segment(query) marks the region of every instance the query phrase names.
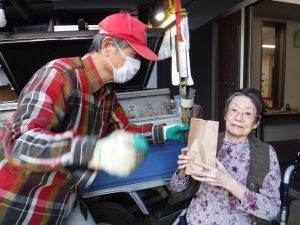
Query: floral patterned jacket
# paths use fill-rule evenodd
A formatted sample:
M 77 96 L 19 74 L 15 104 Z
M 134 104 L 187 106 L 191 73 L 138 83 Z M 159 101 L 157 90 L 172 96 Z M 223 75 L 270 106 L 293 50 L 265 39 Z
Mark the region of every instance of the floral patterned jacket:
M 274 220 L 280 209 L 280 197 L 279 188 L 281 180 L 281 175 L 278 160 L 275 151 L 271 145 L 269 148 L 269 171 L 263 180 L 262 185 L 256 193 L 247 188 L 244 194 L 242 201 L 240 201 L 228 191 L 220 187 L 212 186 L 206 183 L 202 183 L 190 204 L 187 213 L 187 221 L 189 225 L 196 225 L 201 224 L 214 225 L 231 224 L 242 225 L 251 224 L 251 220 L 250 215 L 267 220 Z M 218 153 L 217 158 L 224 166 L 230 174 L 233 177 L 242 184 L 247 186 L 247 178 L 250 166 L 250 147 L 249 140 L 241 142 L 229 142 L 223 141 L 222 147 Z M 171 190 L 176 191 L 181 191 L 187 188 L 189 184 L 189 177 L 180 180 L 175 173 L 171 180 Z

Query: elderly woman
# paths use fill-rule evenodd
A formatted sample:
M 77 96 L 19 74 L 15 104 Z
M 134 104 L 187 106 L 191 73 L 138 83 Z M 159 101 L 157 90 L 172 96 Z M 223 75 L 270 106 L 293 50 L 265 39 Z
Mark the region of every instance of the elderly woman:
M 246 224 L 271 224 L 271 222 L 278 214 L 280 207 L 280 194 L 279 190 L 281 179 L 281 175 L 278 160 L 273 147 L 263 142 L 252 136 L 251 131 L 257 127 L 264 111 L 264 103 L 261 95 L 256 89 L 242 89 L 229 96 L 226 102 L 224 118 L 226 122 L 226 131 L 219 134 L 218 141 L 216 168 L 211 167 L 201 163 L 194 162 L 191 172 L 191 176 L 185 176 L 185 169 L 191 159 L 186 154 L 187 148 L 182 149 L 181 153 L 178 158 L 178 169 L 171 179 L 171 190 L 178 192 L 187 189 L 192 180 L 201 182 L 200 186 L 192 201 L 187 211 L 186 218 L 187 224 L 191 225 L 206 224 L 210 225 L 233 224 L 243 225 Z

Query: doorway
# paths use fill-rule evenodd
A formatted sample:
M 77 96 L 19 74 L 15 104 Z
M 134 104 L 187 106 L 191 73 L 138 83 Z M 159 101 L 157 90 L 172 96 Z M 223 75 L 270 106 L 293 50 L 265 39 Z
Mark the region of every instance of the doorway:
M 262 33 L 261 56 L 261 83 L 260 87 L 261 89 L 261 93 L 265 101 L 266 107 L 273 108 L 281 108 L 284 103 L 284 93 L 285 59 L 285 45 L 286 27 L 285 23 L 272 22 L 268 22 L 264 21 L 262 24 Z

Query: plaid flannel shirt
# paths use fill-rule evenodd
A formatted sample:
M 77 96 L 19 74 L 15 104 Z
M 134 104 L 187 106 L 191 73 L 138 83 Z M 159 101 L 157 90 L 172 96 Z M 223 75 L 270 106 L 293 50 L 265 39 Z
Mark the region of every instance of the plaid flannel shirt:
M 92 156 L 95 143 L 99 138 L 103 137 L 116 129 L 124 129 L 128 131 L 141 133 L 152 143 L 163 142 L 162 125 L 145 125 L 135 126 L 129 123 L 123 110 L 118 101 L 110 84 L 103 84 L 90 55 L 86 54 L 83 58 L 66 58 L 54 60 L 38 70 L 31 80 L 23 90 L 20 96 L 17 110 L 2 135 L 0 145 L 6 156 L 0 166 L 0 224 L 60 224 L 63 219 L 68 199 L 75 186 L 87 187 L 92 183 L 96 175 L 97 171 L 87 169 L 87 165 Z

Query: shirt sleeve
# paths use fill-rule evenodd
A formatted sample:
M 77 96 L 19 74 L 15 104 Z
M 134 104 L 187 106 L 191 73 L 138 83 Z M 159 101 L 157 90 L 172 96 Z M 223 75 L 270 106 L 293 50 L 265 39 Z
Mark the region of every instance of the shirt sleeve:
M 273 147 L 270 146 L 270 169 L 264 180 L 261 188 L 258 193 L 251 191 L 247 188 L 245 192 L 239 208 L 244 211 L 257 217 L 268 220 L 272 220 L 276 217 L 279 212 L 281 203 L 280 198 L 280 191 L 279 191 L 281 180 L 281 176 L 280 169 L 277 157 Z
M 56 170 L 68 166 L 86 166 L 91 157 L 96 138 L 76 136 L 76 131 L 72 130 L 58 132 L 60 125 L 63 121 L 67 113 L 67 107 L 66 102 L 71 91 L 65 79 L 59 71 L 53 68 L 44 67 L 37 72 L 21 93 L 19 100 L 18 107 L 11 121 L 8 125 L 3 136 L 3 146 L 7 159 L 17 165 L 21 166 L 37 171 L 45 171 Z
M 184 177 L 186 178 L 180 179 L 179 178 L 177 174 L 178 174 L 178 169 L 173 175 L 171 178 L 170 185 L 170 190 L 177 192 L 179 192 L 185 190 L 187 187 L 188 189 L 189 183 L 189 176 Z
M 159 124 L 155 125 L 151 124 L 135 125 L 130 123 L 127 118 L 126 114 L 124 110 L 117 99 L 116 94 L 113 100 L 113 104 L 111 116 L 110 123 L 108 130 L 110 132 L 117 129 L 124 129 L 129 132 L 138 133 L 144 136 L 149 142 L 150 143 L 164 143 L 165 141 L 163 135 L 163 124 Z

